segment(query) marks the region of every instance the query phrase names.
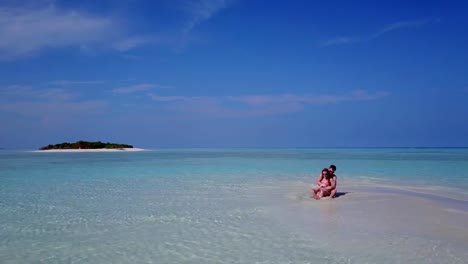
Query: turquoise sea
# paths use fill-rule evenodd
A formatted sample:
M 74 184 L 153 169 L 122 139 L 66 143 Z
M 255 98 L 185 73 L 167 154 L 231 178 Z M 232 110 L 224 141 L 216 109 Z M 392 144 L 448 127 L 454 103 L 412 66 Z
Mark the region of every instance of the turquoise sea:
M 429 222 L 432 208 L 455 212 L 460 219 L 468 220 L 468 148 L 351 148 L 333 149 L 305 148 L 301 149 L 161 149 L 138 152 L 82 153 L 42 153 L 14 150 L 0 150 L 0 263 L 467 263 L 468 227 L 463 221 L 450 223 L 459 232 L 437 232 L 433 229 L 446 224 L 438 218 L 427 223 L 435 226 L 426 229 L 405 228 L 405 215 L 392 214 L 391 223 L 385 223 L 385 201 L 379 205 L 375 197 L 381 193 L 410 197 L 408 204 L 427 211 Z M 337 166 L 338 186 L 341 196 L 333 200 L 315 201 L 308 197 L 309 189 L 322 169 L 332 164 Z M 358 207 L 359 199 L 372 200 L 377 209 L 370 212 Z

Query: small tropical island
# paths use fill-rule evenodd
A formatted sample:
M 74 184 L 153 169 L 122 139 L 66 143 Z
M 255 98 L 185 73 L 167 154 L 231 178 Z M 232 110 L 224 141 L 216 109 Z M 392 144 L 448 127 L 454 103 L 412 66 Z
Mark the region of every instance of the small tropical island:
M 78 141 L 73 143 L 66 142 L 58 144 L 50 144 L 46 146 L 39 148 L 39 151 L 56 152 L 60 151 L 61 152 L 97 152 L 102 151 L 106 152 L 111 151 L 140 151 L 144 149 L 135 148 L 131 145 L 126 144 L 112 143 L 108 142 L 106 143 L 99 141 L 94 142 L 86 141 Z

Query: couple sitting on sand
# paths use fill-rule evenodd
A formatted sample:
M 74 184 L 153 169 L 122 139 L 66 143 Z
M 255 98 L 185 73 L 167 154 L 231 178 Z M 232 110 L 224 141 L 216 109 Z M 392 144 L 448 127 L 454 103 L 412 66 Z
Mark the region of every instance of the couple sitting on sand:
M 320 198 L 327 197 L 334 198 L 336 194 L 336 185 L 337 181 L 336 176 L 334 173 L 336 170 L 336 166 L 334 165 L 330 165 L 329 168 L 324 168 L 321 173 L 317 180 L 317 186 L 313 189 L 311 191 L 311 195 L 313 199 L 319 200 Z

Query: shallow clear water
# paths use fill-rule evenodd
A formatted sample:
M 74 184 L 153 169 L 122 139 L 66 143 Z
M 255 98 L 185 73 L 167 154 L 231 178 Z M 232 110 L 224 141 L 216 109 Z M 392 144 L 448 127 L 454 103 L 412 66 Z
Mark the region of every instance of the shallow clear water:
M 468 149 L 164 149 L 141 152 L 95 153 L 42 153 L 0 150 L 0 263 L 60 263 L 64 262 L 111 263 L 366 263 L 422 262 L 427 263 L 462 263 L 467 256 L 458 240 L 418 232 L 372 229 L 371 224 L 333 216 L 333 205 L 317 206 L 307 196 L 307 189 L 292 192 L 283 186 L 296 183 L 313 183 L 323 167 L 336 163 L 339 181 L 402 184 L 431 188 L 437 186 L 465 194 L 468 187 Z M 459 200 L 457 210 L 466 208 L 466 201 Z M 345 202 L 334 204 L 346 212 Z M 318 230 L 310 229 L 311 224 L 327 228 Z M 303 208 L 298 200 L 312 204 Z M 448 205 L 455 200 L 438 200 Z M 320 217 L 313 217 L 317 210 L 321 211 Z M 335 200 L 346 201 L 346 196 Z

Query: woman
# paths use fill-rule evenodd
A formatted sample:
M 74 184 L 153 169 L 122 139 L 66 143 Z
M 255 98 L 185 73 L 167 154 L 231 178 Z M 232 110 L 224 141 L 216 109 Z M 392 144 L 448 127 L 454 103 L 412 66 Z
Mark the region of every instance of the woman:
M 326 188 L 331 186 L 332 185 L 331 180 L 332 176 L 328 169 L 329 168 L 324 168 L 322 171 L 321 175 L 318 177 L 317 182 L 317 187 L 313 189 L 312 188 L 311 194 L 312 198 L 318 200 L 323 197 L 329 195 L 330 195 L 330 188 Z

